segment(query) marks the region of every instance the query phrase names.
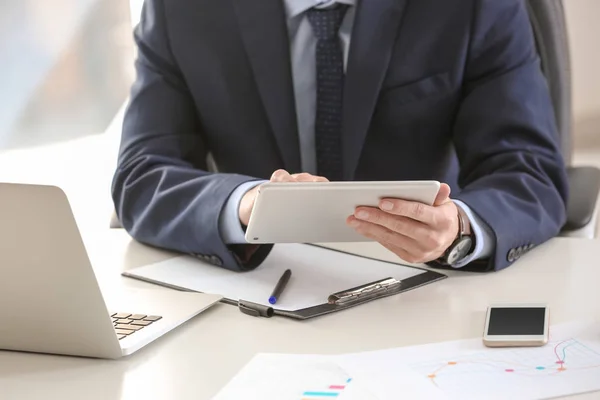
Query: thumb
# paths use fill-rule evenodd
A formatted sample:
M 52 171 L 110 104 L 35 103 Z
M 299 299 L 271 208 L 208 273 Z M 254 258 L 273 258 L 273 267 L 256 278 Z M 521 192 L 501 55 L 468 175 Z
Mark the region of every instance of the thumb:
M 445 183 L 441 183 L 439 190 L 433 205 L 438 206 L 443 204 L 450 200 L 449 199 L 449 198 L 451 190 L 449 186 Z

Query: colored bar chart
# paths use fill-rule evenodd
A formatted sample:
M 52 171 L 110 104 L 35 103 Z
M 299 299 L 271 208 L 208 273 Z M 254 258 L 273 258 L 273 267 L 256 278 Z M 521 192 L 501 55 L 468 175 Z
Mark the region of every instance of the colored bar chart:
M 348 378 L 344 384 L 333 384 L 329 385 L 325 390 L 321 390 L 315 391 L 311 390 L 303 392 L 302 395 L 301 400 L 310 400 L 327 399 L 331 399 L 339 397 L 340 395 L 351 381 L 353 379 Z
M 376 397 L 355 377 L 328 356 L 259 354 L 228 383 L 213 400 L 377 400 L 381 400 Z

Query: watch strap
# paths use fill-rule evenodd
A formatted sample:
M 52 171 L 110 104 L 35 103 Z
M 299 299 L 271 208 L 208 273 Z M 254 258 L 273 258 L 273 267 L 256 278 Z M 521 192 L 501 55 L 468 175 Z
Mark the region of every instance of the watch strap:
M 448 257 L 450 253 L 456 245 L 458 245 L 465 236 L 471 237 L 471 233 L 470 226 L 468 222 L 468 218 L 460 206 L 456 205 L 457 209 L 457 213 L 458 225 L 459 225 L 457 234 L 454 241 L 452 243 L 440 257 L 437 261 L 438 262 L 444 265 L 448 265 Z M 472 252 L 473 247 L 472 245 L 471 250 Z

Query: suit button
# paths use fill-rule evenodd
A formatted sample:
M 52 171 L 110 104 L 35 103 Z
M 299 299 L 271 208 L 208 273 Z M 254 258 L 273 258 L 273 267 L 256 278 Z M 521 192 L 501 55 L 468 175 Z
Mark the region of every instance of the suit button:
M 217 266 L 221 266 L 222 264 L 222 260 L 217 256 L 210 256 L 210 262 L 215 265 Z
M 515 249 L 513 248 L 508 252 L 507 259 L 509 262 L 513 262 L 515 259 Z
M 515 259 L 518 259 L 523 255 L 524 251 L 524 247 L 522 246 L 520 246 L 516 248 L 515 255 Z

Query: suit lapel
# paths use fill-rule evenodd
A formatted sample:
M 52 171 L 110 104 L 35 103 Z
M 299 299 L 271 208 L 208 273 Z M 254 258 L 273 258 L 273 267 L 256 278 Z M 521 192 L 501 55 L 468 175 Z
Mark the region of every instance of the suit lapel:
M 274 133 L 285 167 L 290 173 L 300 172 L 301 164 L 291 69 L 288 34 L 283 0 L 263 0 L 259 1 L 245 0 L 233 0 L 242 38 L 253 72 L 258 89 L 272 129 Z
M 363 0 L 358 2 L 348 58 L 348 64 L 346 70 L 342 127 L 343 135 L 343 145 L 344 179 L 349 180 L 353 179 L 381 86 L 390 60 L 392 48 L 394 44 L 406 4 L 408 0 Z

